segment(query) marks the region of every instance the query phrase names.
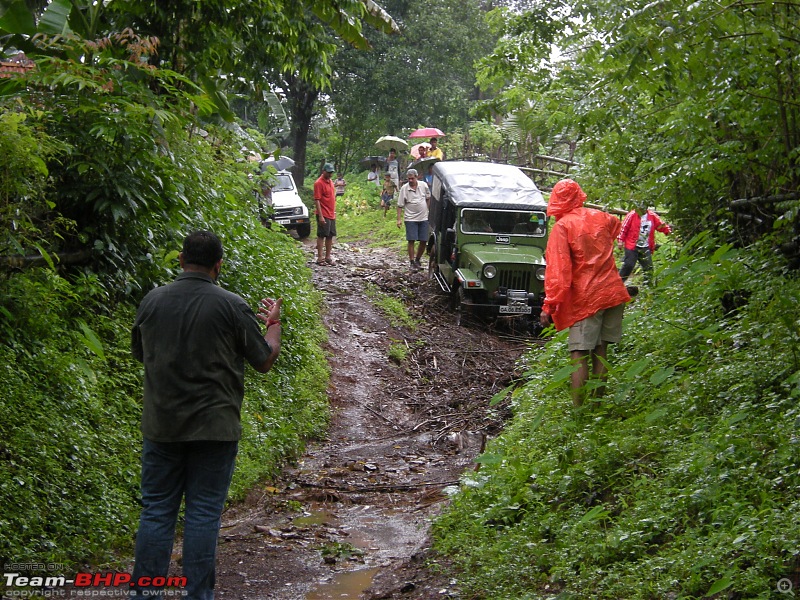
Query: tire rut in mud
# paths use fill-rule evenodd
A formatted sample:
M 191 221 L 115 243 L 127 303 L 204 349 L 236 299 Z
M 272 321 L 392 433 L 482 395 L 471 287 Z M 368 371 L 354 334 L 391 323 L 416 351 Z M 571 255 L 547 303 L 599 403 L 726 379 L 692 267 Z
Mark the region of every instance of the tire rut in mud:
M 326 439 L 311 443 L 297 466 L 285 470 L 279 481 L 254 489 L 246 501 L 231 507 L 223 516 L 217 578 L 218 598 L 308 600 L 331 598 L 458 598 L 458 591 L 445 574 L 426 571 L 429 521 L 445 506 L 447 486 L 456 485 L 461 474 L 471 467 L 487 436 L 497 435 L 507 414 L 504 403 L 490 409 L 489 399 L 512 381 L 517 358 L 536 340 L 493 329 L 490 324 L 478 321 L 461 323 L 425 271 L 410 271 L 396 251 L 356 244 L 337 244 L 334 267 L 314 263 L 312 242 L 305 242 L 315 286 L 324 294 L 331 379 L 328 392 L 332 418 Z M 392 322 L 373 302 L 382 295 L 400 300 L 417 323 L 413 328 Z

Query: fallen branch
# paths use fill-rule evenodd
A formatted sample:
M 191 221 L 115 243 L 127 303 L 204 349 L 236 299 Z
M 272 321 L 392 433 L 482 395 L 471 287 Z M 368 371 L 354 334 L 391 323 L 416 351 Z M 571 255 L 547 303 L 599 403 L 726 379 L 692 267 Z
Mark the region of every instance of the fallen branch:
M 757 204 L 765 204 L 778 202 L 795 200 L 800 199 L 800 193 L 794 191 L 793 193 L 781 194 L 770 196 L 755 197 L 738 199 L 731 201 L 730 205 L 733 207 Z
M 600 205 L 586 202 L 584 205 L 586 207 L 595 209 L 619 216 L 626 216 L 629 212 L 624 210 L 614 208 L 604 207 Z
M 375 410 L 365 404 L 360 405 L 367 410 L 380 418 L 384 419 L 388 423 L 396 427 L 400 427 L 400 425 L 382 414 Z
M 0 267 L 7 269 L 21 269 L 45 266 L 48 264 L 45 258 L 41 255 L 16 256 L 10 255 L 0 256 Z M 92 256 L 92 250 L 81 250 L 79 251 L 64 253 L 51 253 L 54 263 L 59 265 L 80 264 L 87 262 Z

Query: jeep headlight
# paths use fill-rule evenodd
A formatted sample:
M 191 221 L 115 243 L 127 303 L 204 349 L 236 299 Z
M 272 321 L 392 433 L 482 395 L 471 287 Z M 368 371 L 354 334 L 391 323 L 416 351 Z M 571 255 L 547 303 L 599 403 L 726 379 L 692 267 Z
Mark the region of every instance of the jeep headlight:
M 538 267 L 535 272 L 535 275 L 538 280 L 543 281 L 545 280 L 545 267 Z
M 302 207 L 298 207 L 295 207 L 294 212 L 295 215 L 301 215 L 303 212 Z
M 488 279 L 493 279 L 497 274 L 497 270 L 495 266 L 493 265 L 486 265 L 483 270 L 483 272 L 484 276 Z

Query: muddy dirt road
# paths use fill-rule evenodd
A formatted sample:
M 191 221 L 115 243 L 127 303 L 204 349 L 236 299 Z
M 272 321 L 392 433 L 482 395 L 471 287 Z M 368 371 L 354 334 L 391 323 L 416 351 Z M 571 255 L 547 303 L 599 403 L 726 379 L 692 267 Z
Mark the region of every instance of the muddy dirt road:
M 424 271 L 411 272 L 395 251 L 339 243 L 335 249 L 336 266 L 316 266 L 311 242 L 304 243 L 316 287 L 325 294 L 325 322 L 329 330 L 328 350 L 332 376 L 328 392 L 332 415 L 327 439 L 314 443 L 296 466 L 285 471 L 280 480 L 253 490 L 247 501 L 229 508 L 223 516 L 216 595 L 225 600 L 275 599 L 292 600 L 405 598 L 459 598 L 458 589 L 446 574 L 434 574 L 425 568 L 430 519 L 444 506 L 448 486 L 456 485 L 462 471 L 472 468 L 485 437 L 497 434 L 506 415 L 502 406 L 489 409 L 489 400 L 513 379 L 516 359 L 534 341 L 475 322 L 457 324 L 457 317 Z M 391 320 L 370 300 L 384 295 L 401 300 L 418 324 L 413 329 Z

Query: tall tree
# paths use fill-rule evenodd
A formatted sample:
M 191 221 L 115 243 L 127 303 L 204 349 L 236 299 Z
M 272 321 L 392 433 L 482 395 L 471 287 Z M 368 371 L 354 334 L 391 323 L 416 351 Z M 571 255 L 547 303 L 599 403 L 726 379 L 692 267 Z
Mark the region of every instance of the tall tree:
M 341 164 L 347 168 L 356 158 L 376 152 L 372 145 L 378 136 L 386 134 L 403 135 L 420 126 L 434 126 L 446 131 L 464 128 L 478 96 L 475 80 L 475 62 L 491 50 L 496 40 L 485 21 L 485 13 L 479 0 L 456 2 L 449 0 L 390 0 L 384 5 L 396 17 L 401 29 L 401 35 L 390 37 L 379 32 L 366 32 L 373 49 L 365 53 L 342 47 L 334 57 L 332 83 L 329 101 L 343 148 L 349 148 L 349 156 L 339 150 Z
M 363 23 L 389 33 L 398 29 L 391 16 L 372 0 L 252 0 L 246 3 L 235 0 L 181 0 L 144 3 L 131 0 L 85 4 L 77 0 L 54 0 L 46 11 L 59 18 L 64 31 L 74 30 L 90 39 L 104 31 L 132 28 L 139 33 L 159 40 L 159 52 L 148 56 L 152 64 L 166 67 L 188 76 L 202 85 L 223 116 L 231 118 L 223 92 L 227 87 L 239 92 L 243 89 L 262 99 L 264 90 L 281 91 L 289 98 L 292 121 L 291 139 L 298 162 L 296 169 L 302 184 L 305 143 L 311 121 L 311 106 L 321 90 L 329 85 L 330 67 L 329 60 L 336 39 L 362 50 L 370 47 L 362 30 Z M 0 14 L 0 38 L 5 33 L 2 28 L 22 19 L 25 23 L 20 33 L 31 35 L 37 31 L 25 0 L 7 0 Z M 13 41 L 30 44 L 29 40 L 17 35 Z M 55 23 L 45 31 L 52 33 L 60 31 Z
M 484 65 L 486 74 L 495 75 L 493 83 L 501 83 L 500 75 L 508 78 L 500 94 L 508 106 L 537 105 L 552 136 L 568 133 L 580 142 L 577 151 L 587 166 L 585 173 L 590 191 L 610 201 L 627 202 L 632 192 L 673 210 L 671 216 L 686 232 L 723 225 L 745 239 L 755 230 L 797 222 L 800 173 L 800 93 L 796 47 L 800 31 L 800 6 L 794 3 L 707 3 L 682 0 L 619 3 L 609 0 L 578 1 L 556 5 L 564 28 L 552 39 L 562 50 L 552 59 L 543 59 L 544 47 L 520 43 L 526 37 L 542 31 L 557 17 L 545 3 L 520 15 L 507 14 L 507 34 Z M 733 204 L 731 200 L 755 197 L 767 199 L 759 205 L 748 202 Z M 527 74 L 520 75 L 519 64 L 530 66 Z M 536 89 L 532 84 L 537 78 L 543 84 Z
M 321 92 L 329 87 L 332 70 L 331 59 L 336 50 L 336 33 L 340 44 L 357 52 L 364 52 L 370 47 L 369 38 L 376 30 L 387 35 L 398 31 L 396 23 L 389 14 L 371 0 L 348 0 L 334 4 L 306 3 L 288 3 L 284 15 L 290 24 L 281 29 L 279 36 L 250 35 L 244 47 L 240 71 L 248 73 L 247 79 L 256 83 L 256 88 L 267 87 L 280 93 L 286 100 L 290 117 L 290 132 L 286 142 L 292 148 L 295 165 L 293 172 L 297 184 L 302 186 L 306 171 L 306 147 L 313 117 L 315 113 L 315 103 Z M 303 51 L 280 55 L 278 60 L 268 60 L 271 53 L 298 45 Z M 371 27 L 362 28 L 360 18 Z

